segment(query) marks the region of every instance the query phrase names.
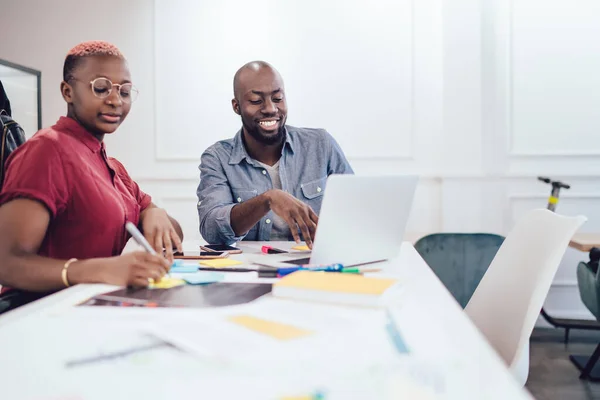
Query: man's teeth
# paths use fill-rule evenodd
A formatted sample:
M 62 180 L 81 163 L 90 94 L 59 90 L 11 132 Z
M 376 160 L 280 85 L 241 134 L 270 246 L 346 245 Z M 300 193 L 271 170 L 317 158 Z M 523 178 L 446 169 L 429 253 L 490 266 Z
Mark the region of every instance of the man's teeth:
M 266 127 L 270 127 L 274 126 L 277 122 L 278 121 L 262 121 L 261 120 L 260 125 Z

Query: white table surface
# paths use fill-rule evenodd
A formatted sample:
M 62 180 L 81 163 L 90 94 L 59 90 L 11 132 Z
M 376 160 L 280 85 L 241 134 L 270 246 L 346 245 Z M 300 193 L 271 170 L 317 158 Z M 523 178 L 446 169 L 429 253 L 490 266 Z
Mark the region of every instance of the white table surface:
M 203 341 L 202 325 L 208 330 L 210 322 L 239 310 L 261 313 L 266 310 L 289 309 L 289 313 L 299 312 L 334 316 L 351 322 L 355 316 L 365 327 L 343 328 L 354 334 L 364 328 L 366 338 L 370 333 L 368 325 L 379 325 L 381 311 L 291 302 L 286 309 L 286 300 L 276 299 L 268 295 L 246 306 L 203 309 L 80 307 L 74 305 L 97 294 L 117 289 L 109 285 L 77 285 L 0 316 L 0 399 L 61 399 L 142 398 L 146 399 L 179 398 L 202 398 L 205 393 L 215 394 L 216 387 L 221 395 L 213 398 L 250 398 L 280 398 L 281 389 L 273 389 L 276 395 L 270 393 L 272 381 L 268 361 L 258 362 L 253 376 L 211 366 L 205 368 L 189 360 L 164 358 L 158 371 L 148 362 L 139 366 L 124 362 L 67 370 L 63 368 L 65 357 L 97 347 L 98 341 L 126 337 L 143 326 L 182 332 L 210 350 L 217 351 L 221 343 Z M 401 282 L 402 290 L 393 308 L 402 335 L 410 350 L 411 357 L 407 362 L 443 371 L 445 392 L 434 397 L 418 396 L 415 392 L 411 398 L 531 399 L 530 393 L 519 386 L 499 357 L 409 242 L 405 242 L 397 259 L 377 264 L 384 270 L 370 275 L 395 277 Z M 334 390 L 325 399 L 351 399 L 374 398 L 368 387 L 363 394 L 359 383 L 332 377 L 338 387 L 347 386 L 349 393 L 343 394 Z M 259 257 L 284 258 L 288 255 L 261 255 L 259 242 L 241 242 L 244 254 L 231 256 L 247 263 Z M 273 279 L 259 279 L 255 273 L 228 274 L 227 281 L 273 282 Z M 308 360 L 318 360 L 322 349 L 315 347 L 301 355 Z M 311 381 L 303 382 L 299 378 L 283 387 L 293 392 L 294 385 L 309 388 Z M 273 247 L 290 248 L 295 243 L 269 242 Z M 374 372 L 363 386 L 374 385 Z M 346 354 L 351 361 L 353 354 Z M 362 350 L 357 346 L 357 354 Z

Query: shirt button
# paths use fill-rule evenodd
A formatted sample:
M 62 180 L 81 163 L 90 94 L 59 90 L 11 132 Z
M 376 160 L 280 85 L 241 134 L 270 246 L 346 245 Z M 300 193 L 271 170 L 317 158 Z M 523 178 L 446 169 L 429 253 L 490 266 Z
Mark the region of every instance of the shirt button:
M 317 187 L 317 192 L 321 192 L 322 191 L 321 187 Z
M 271 220 L 270 219 L 266 219 L 265 223 L 266 222 L 268 224 L 272 223 L 271 222 Z
M 262 170 L 263 175 L 266 175 L 267 173 L 267 171 L 266 170 Z
M 238 197 L 237 200 L 238 203 L 241 203 L 242 202 L 242 198 L 240 197 Z

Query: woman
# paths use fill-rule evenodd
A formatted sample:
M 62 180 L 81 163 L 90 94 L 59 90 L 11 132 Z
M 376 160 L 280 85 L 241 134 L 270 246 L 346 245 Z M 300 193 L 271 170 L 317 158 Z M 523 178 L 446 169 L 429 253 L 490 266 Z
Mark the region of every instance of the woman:
M 116 47 L 106 42 L 94 41 L 82 43 L 72 49 L 65 59 L 61 92 L 67 104 L 67 117 L 61 117 L 54 126 L 40 131 L 10 155 L 6 163 L 6 178 L 0 194 L 0 283 L 4 299 L 10 299 L 7 307 L 12 308 L 48 293 L 79 283 L 105 283 L 118 285 L 147 286 L 150 278 L 157 281 L 170 269 L 174 247 L 181 251 L 182 232 L 178 223 L 155 205 L 130 177 L 122 164 L 106 155 L 103 139 L 106 134 L 113 134 L 128 114 L 138 92 L 132 84 L 126 60 Z M 142 252 L 120 255 L 129 237 L 125 227 L 127 221 L 133 222 L 161 255 L 165 249 L 166 258 Z

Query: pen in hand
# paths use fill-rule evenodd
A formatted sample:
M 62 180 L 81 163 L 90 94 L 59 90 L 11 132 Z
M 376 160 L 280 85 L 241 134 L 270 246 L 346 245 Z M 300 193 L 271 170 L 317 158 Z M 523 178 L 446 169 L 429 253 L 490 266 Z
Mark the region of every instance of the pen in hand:
M 150 254 L 158 256 L 158 254 L 152 247 L 135 225 L 131 222 L 126 222 L 126 228 L 136 242 L 146 250 Z M 166 276 L 169 276 L 168 272 Z
M 132 222 L 127 222 L 126 227 L 127 231 L 131 234 L 134 240 L 140 245 L 149 253 L 153 255 L 158 255 L 142 234 Z

